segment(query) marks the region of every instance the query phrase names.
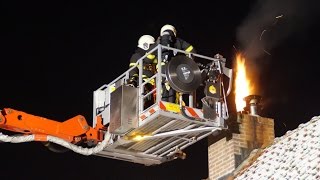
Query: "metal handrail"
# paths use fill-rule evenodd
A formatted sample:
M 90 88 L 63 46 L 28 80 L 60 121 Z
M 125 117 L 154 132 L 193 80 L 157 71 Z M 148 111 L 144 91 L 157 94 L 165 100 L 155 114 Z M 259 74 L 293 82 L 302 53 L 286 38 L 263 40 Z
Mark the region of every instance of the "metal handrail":
M 225 61 L 224 57 L 223 59 L 214 58 L 194 53 L 187 52 L 182 50 L 158 44 L 158 45 L 148 52 L 143 56 L 139 59 L 138 59 L 136 64 L 132 67 L 131 67 L 125 72 L 120 75 L 108 84 L 105 84 L 101 86 L 98 90 L 102 90 L 109 91 L 105 93 L 111 93 L 109 89 L 111 86 L 116 85 L 115 89 L 118 85 L 123 85 L 128 78 L 129 80 L 129 74 L 133 69 L 138 68 L 139 73 L 138 84 L 138 110 L 139 114 L 144 111 L 144 107 L 143 106 L 145 97 L 152 94 L 155 90 L 156 93 L 156 98 L 155 103 L 157 103 L 162 100 L 161 99 L 162 80 L 165 75 L 161 72 L 162 67 L 161 62 L 162 64 L 162 59 L 161 57 L 163 49 L 171 50 L 177 53 L 177 52 L 185 54 L 191 56 L 196 57 L 207 60 L 217 62 L 222 60 Z M 147 79 L 149 80 L 144 81 L 142 77 L 143 73 L 143 61 L 149 54 L 156 52 L 157 62 L 157 72 L 151 77 Z M 144 94 L 144 86 L 152 80 L 153 78 L 155 82 L 155 89 L 150 92 L 146 94 Z M 189 96 L 192 96 L 192 93 L 190 93 Z M 220 66 L 220 63 L 218 63 L 219 65 Z M 221 71 L 221 67 L 218 68 L 220 68 Z

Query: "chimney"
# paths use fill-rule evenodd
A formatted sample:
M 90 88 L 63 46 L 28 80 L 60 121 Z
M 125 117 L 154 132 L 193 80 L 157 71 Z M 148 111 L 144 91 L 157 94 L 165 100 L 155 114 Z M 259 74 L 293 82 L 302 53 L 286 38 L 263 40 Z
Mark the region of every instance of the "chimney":
M 219 180 L 232 179 L 233 175 L 248 163 L 249 159 L 253 156 L 254 152 L 258 152 L 272 143 L 274 139 L 274 120 L 270 118 L 260 116 L 260 101 L 262 100 L 261 96 L 255 95 L 250 95 L 245 98 L 247 105 L 244 110 L 235 114 L 230 114 L 230 118 L 227 120 L 228 130 L 222 131 L 217 135 L 212 135 L 208 137 L 208 161 L 209 175 L 208 180 Z

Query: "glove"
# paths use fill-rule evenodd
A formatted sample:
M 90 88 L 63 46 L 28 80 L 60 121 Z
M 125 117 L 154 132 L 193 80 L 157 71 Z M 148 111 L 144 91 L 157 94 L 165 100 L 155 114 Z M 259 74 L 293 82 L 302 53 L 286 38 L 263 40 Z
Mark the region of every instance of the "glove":
M 166 54 L 162 54 L 162 61 L 165 63 L 167 63 L 169 58 L 170 57 Z
M 169 81 L 165 82 L 165 88 L 169 91 L 171 87 L 170 86 L 169 82 L 167 82 Z
M 168 50 L 164 50 L 162 53 L 162 57 L 161 57 L 163 62 L 166 63 L 169 61 L 172 56 L 172 52 Z
M 138 85 L 136 77 L 131 77 L 131 78 L 127 80 L 127 85 L 133 87 L 137 87 L 137 83 Z

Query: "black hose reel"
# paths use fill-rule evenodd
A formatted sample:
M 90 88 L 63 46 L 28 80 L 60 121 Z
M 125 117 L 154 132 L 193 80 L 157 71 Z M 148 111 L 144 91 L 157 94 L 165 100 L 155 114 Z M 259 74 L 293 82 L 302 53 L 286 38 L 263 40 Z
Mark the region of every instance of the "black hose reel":
M 193 59 L 190 58 L 184 55 L 179 55 L 170 59 L 170 60 L 166 66 L 165 71 L 166 76 L 169 83 L 172 88 L 177 91 L 183 93 L 191 93 L 193 92 L 200 86 L 202 78 L 201 76 L 201 72 L 198 66 Z

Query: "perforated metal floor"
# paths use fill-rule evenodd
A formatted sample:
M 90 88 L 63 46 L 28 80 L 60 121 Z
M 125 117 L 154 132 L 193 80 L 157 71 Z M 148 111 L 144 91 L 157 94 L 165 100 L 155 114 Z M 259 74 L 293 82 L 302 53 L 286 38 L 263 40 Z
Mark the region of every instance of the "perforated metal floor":
M 175 159 L 178 157 L 182 150 L 189 146 L 206 137 L 216 131 L 221 130 L 221 127 L 216 127 L 211 123 L 188 119 L 180 114 L 166 111 L 160 109 L 145 119 L 143 125 L 122 137 L 119 136 L 115 142 L 96 155 L 143 164 L 148 165 L 158 164 Z

